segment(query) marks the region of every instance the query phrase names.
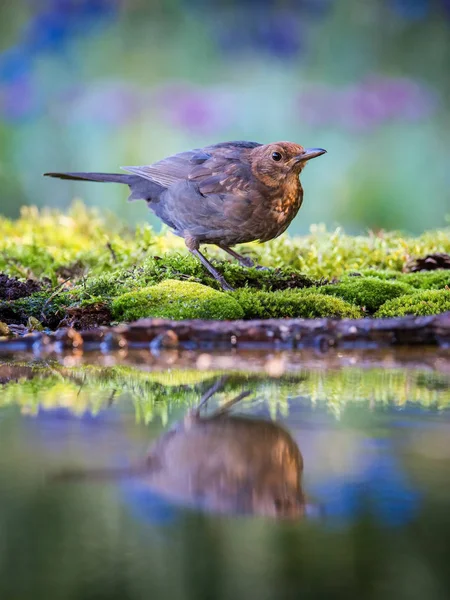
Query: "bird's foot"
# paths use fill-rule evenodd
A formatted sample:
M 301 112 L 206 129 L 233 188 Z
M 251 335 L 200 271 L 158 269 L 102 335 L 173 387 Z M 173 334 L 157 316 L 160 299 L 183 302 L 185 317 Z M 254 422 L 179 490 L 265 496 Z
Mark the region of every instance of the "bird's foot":
M 255 263 L 254 262 L 251 258 L 247 257 L 241 257 L 239 260 L 240 265 L 246 268 L 250 268 L 255 267 Z
M 256 266 L 256 269 L 260 271 L 270 271 L 271 269 L 270 267 L 258 266 Z
M 225 291 L 231 292 L 235 291 L 234 288 L 229 285 L 224 278 L 221 277 L 219 280 L 219 278 L 217 279 L 221 286 L 224 292 Z

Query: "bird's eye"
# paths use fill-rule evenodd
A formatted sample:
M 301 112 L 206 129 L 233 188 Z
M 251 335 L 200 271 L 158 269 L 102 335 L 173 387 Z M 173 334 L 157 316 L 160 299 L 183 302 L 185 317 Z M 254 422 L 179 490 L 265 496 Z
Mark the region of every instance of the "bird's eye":
M 272 159 L 277 162 L 279 162 L 282 158 L 282 157 L 281 153 L 277 152 L 273 152 L 272 155 Z

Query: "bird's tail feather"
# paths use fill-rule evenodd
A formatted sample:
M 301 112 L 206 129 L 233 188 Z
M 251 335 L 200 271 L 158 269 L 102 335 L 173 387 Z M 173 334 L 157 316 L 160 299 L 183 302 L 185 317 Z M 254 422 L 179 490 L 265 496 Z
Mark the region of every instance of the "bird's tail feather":
M 49 173 L 45 173 L 44 176 L 69 180 L 93 181 L 98 182 L 109 182 L 120 183 L 129 185 L 135 181 L 136 177 L 131 175 L 125 174 L 101 173 L 78 172 L 70 173 L 63 173 L 51 172 Z
M 159 183 L 143 178 L 139 175 L 129 174 L 97 173 L 83 172 L 65 173 L 52 172 L 43 174 L 45 176 L 68 180 L 103 182 L 110 182 L 124 184 L 129 186 L 131 193 L 128 199 L 130 200 L 144 199 L 149 203 L 158 199 L 160 195 L 166 188 Z

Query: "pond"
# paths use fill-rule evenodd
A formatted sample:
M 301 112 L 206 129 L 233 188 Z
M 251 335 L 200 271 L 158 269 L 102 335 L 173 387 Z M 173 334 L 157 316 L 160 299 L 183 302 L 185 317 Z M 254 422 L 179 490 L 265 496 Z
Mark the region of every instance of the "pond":
M 61 355 L 35 359 L 29 356 L 0 357 L 0 599 L 116 598 L 227 599 L 324 598 L 446 598 L 450 590 L 448 555 L 450 532 L 450 360 L 448 350 L 422 349 L 378 352 L 227 352 L 147 351 Z

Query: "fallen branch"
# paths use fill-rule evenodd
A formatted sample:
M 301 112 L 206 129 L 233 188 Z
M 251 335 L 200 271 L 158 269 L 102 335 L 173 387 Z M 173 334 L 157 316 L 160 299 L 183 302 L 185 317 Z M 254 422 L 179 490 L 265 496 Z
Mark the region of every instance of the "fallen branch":
M 0 341 L 0 352 L 26 351 L 31 350 L 38 353 L 61 352 L 75 350 L 111 352 L 115 350 L 147 348 L 153 351 L 172 348 L 209 350 L 214 349 L 295 349 L 312 348 L 324 351 L 328 349 L 372 349 L 399 346 L 435 345 L 444 348 L 450 348 L 450 311 L 439 315 L 420 317 L 410 316 L 388 319 L 335 320 L 331 319 L 283 319 L 244 321 L 204 321 L 200 320 L 174 321 L 159 319 L 145 319 L 126 325 L 108 328 L 100 328 L 78 332 L 71 328 L 61 329 L 52 334 L 36 333 L 16 339 Z

